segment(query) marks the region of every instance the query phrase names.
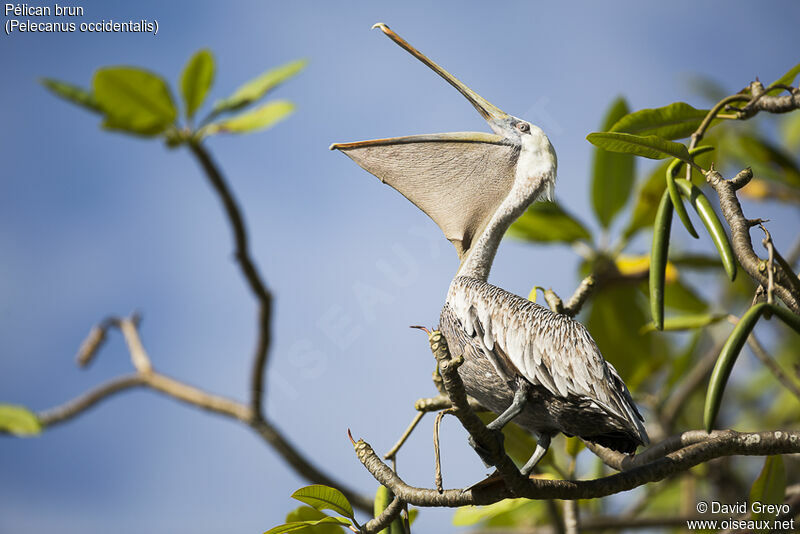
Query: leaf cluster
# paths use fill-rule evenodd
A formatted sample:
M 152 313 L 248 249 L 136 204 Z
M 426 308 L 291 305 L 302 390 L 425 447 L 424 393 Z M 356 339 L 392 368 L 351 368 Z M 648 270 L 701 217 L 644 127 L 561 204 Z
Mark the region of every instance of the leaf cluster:
M 104 128 L 132 135 L 148 137 L 162 137 L 171 148 L 187 142 L 196 143 L 209 136 L 221 133 L 243 134 L 264 130 L 289 116 L 294 110 L 294 104 L 286 100 L 274 100 L 255 106 L 274 89 L 303 70 L 307 64 L 307 60 L 296 60 L 268 71 L 240 86 L 230 96 L 216 101 L 207 115 L 194 126 L 197 112 L 201 109 L 213 84 L 216 70 L 214 57 L 210 50 L 202 49 L 195 53 L 186 64 L 180 76 L 179 89 L 183 110 L 183 125 L 179 119 L 180 113 L 170 85 L 163 77 L 145 69 L 129 66 L 115 66 L 98 69 L 91 80 L 91 88 L 85 88 L 50 78 L 41 79 L 41 83 L 56 96 L 102 116 Z

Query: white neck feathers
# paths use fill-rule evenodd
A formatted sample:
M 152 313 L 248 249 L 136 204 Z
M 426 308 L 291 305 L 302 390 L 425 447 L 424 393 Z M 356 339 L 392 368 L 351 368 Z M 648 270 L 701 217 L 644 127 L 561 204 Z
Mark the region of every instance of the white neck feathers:
M 554 150 L 548 139 L 540 129 L 533 127 L 532 135 L 523 137 L 521 149 L 516 169 L 515 182 L 508 195 L 500 205 L 478 238 L 470 248 L 455 276 L 465 276 L 487 281 L 491 267 L 502 237 L 510 226 L 527 208 L 531 203 L 539 199 L 552 199 L 552 193 L 556 175 L 556 158 Z

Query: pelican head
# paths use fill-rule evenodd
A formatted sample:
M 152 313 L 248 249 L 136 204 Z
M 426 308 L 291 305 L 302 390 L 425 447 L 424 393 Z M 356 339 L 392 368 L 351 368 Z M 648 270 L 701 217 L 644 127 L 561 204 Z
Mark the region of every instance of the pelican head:
M 419 135 L 345 143 L 334 143 L 330 148 L 342 151 L 362 167 L 401 193 L 435 221 L 454 245 L 459 256 L 463 260 L 492 219 L 500 213 L 509 224 L 531 203 L 540 198 L 551 198 L 556 170 L 555 152 L 543 131 L 529 122 L 506 113 L 482 97 L 440 66 L 421 53 L 385 24 L 373 25 L 457 89 L 473 106 L 489 125 L 494 133 L 472 132 L 455 132 Z M 494 230 L 501 237 L 505 230 L 498 226 Z
M 538 199 L 552 200 L 556 173 L 556 157 L 555 152 L 548 138 L 541 128 L 525 120 L 506 113 L 478 94 L 446 70 L 427 57 L 383 23 L 378 23 L 372 26 L 378 29 L 440 76 L 459 91 L 474 107 L 497 135 L 502 137 L 510 144 L 520 148 L 520 159 L 517 163 L 513 188 L 521 194 L 522 200 L 527 201 L 526 205 Z

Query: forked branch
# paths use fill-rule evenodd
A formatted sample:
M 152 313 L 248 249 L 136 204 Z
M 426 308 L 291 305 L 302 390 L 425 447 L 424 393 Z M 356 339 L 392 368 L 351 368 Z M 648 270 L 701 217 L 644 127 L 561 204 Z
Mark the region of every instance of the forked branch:
M 235 255 L 243 276 L 258 303 L 257 335 L 250 380 L 250 401 L 246 404 L 214 395 L 155 371 L 141 341 L 138 331 L 138 316 L 122 319 L 112 317 L 95 326 L 79 350 L 78 363 L 83 366 L 89 363 L 103 344 L 109 328 L 117 328 L 123 333 L 136 373 L 114 379 L 60 406 L 41 412 L 39 418 L 44 427 L 66 422 L 115 394 L 129 389 L 145 387 L 196 407 L 235 419 L 251 428 L 287 462 L 301 476 L 312 482 L 336 487 L 341 490 L 353 505 L 366 512 L 372 512 L 372 500 L 325 474 L 297 449 L 266 417 L 263 406 L 265 375 L 271 341 L 272 296 L 258 271 L 249 249 L 249 241 L 243 217 L 233 195 L 224 178 L 207 151 L 199 142 L 193 141 L 188 143 L 192 153 L 198 160 L 214 190 L 221 200 L 233 232 Z

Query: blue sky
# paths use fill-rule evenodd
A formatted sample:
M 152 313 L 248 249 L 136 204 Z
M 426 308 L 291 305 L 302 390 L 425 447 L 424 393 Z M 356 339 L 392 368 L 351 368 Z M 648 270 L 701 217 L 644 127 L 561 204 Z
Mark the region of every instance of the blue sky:
M 175 82 L 187 58 L 200 47 L 210 47 L 218 63 L 212 101 L 265 69 L 302 56 L 311 60 L 306 71 L 274 93 L 297 103 L 297 113 L 265 134 L 211 139 L 207 145 L 228 177 L 244 211 L 256 259 L 277 300 L 267 406 L 271 418 L 299 446 L 334 475 L 372 494 L 376 485 L 354 456 L 345 431 L 350 428 L 381 452 L 389 448 L 412 417 L 414 399 L 434 393 L 429 379 L 433 366 L 424 336 L 407 325 L 434 324 L 458 260 L 436 226 L 412 205 L 327 146 L 332 142 L 442 131 L 484 130 L 488 127 L 458 93 L 370 26 L 381 20 L 503 110 L 541 125 L 559 154 L 558 200 L 593 225 L 587 196 L 591 151 L 584 135 L 596 129 L 611 98 L 623 93 L 636 109 L 682 100 L 704 104 L 689 88 L 690 76 L 703 73 L 735 91 L 756 76 L 771 81 L 797 62 L 799 5 L 789 1 L 759 11 L 746 2 L 528 2 L 480 3 L 144 2 L 84 2 L 84 21 L 158 19 L 159 34 L 16 34 L 2 38 L 0 215 L 0 400 L 42 409 L 56 405 L 105 380 L 131 370 L 122 340 L 115 334 L 90 370 L 77 370 L 72 356 L 90 327 L 106 315 L 143 312 L 142 336 L 157 369 L 219 394 L 244 399 L 255 327 L 254 303 L 232 261 L 230 233 L 217 202 L 186 150 L 169 151 L 158 143 L 100 131 L 97 118 L 54 98 L 35 82 L 42 75 L 87 85 L 95 67 L 114 64 L 143 65 Z M 195 411 L 147 391 L 125 393 L 78 419 L 31 440 L 0 439 L 0 532 L 259 533 L 280 522 L 294 505 L 288 495 L 304 483 L 249 431 L 224 419 Z M 501 248 L 490 280 L 522 295 L 537 283 L 568 295 L 575 286 L 574 255 L 567 249 L 506 242 Z M 486 471 L 466 446 L 464 432 L 449 420 L 443 430 L 445 484 L 458 487 L 479 480 Z M 412 485 L 432 485 L 431 420 L 426 419 L 399 459 L 401 474 Z M 788 243 L 798 227 L 797 213 L 785 212 L 771 228 L 776 241 Z M 421 531 L 448 531 L 450 511 L 425 510 L 420 516 Z

